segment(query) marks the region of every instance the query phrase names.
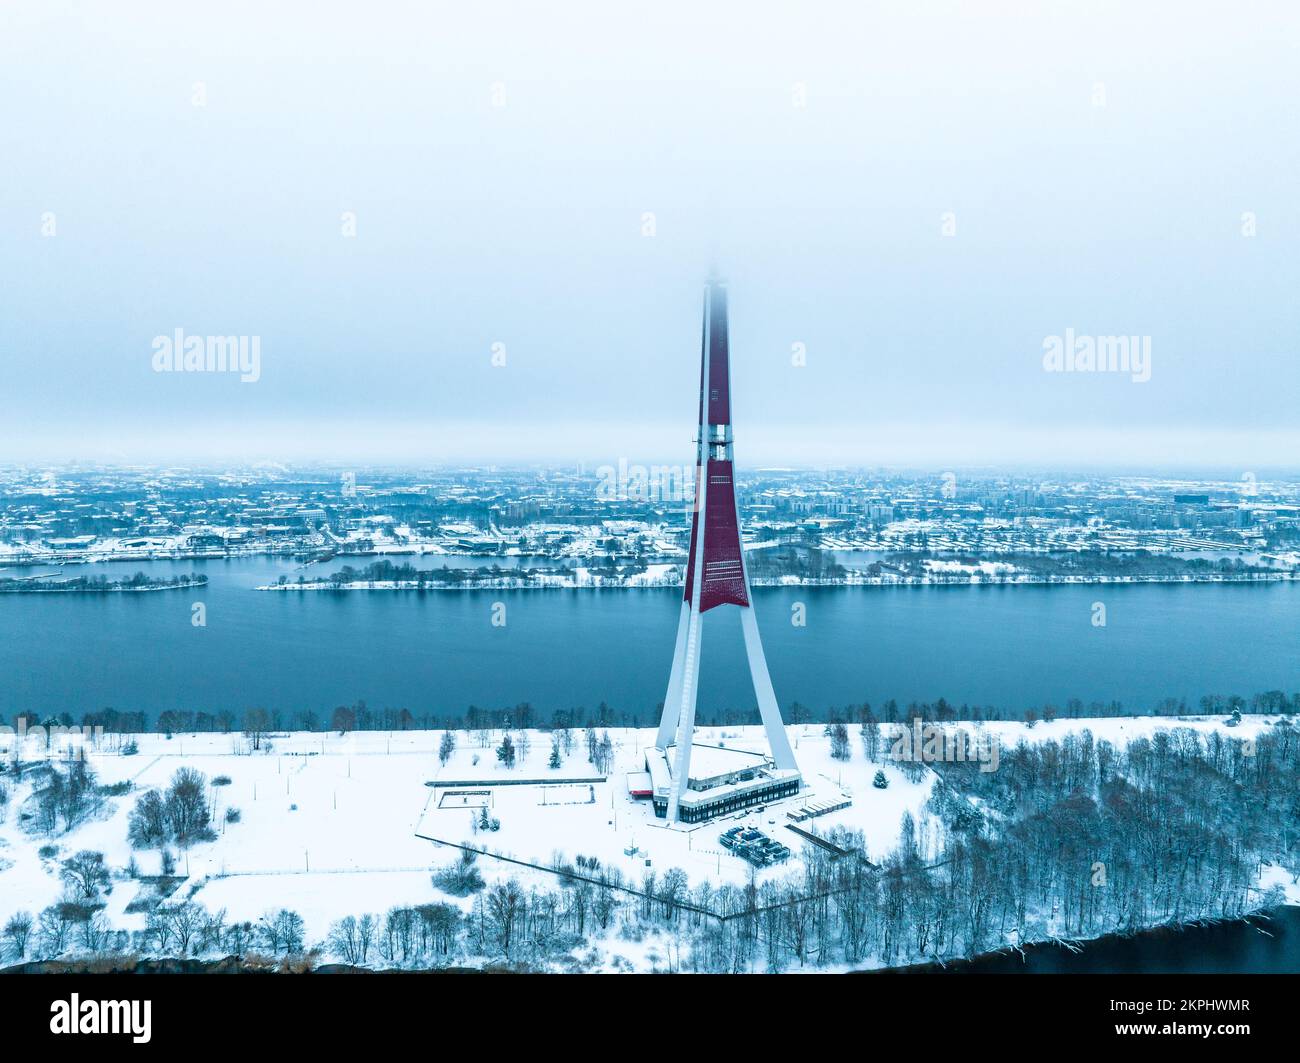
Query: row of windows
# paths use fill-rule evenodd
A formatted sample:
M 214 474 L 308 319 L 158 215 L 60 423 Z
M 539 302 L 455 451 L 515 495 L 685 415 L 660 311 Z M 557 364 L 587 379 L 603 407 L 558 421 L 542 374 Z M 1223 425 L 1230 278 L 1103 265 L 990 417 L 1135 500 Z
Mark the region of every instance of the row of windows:
M 753 790 L 729 796 L 714 802 L 680 807 L 681 819 L 686 822 L 694 822 L 715 817 L 768 801 L 797 794 L 800 783 L 798 779 L 791 779 Z M 656 817 L 667 818 L 667 800 L 654 799 Z

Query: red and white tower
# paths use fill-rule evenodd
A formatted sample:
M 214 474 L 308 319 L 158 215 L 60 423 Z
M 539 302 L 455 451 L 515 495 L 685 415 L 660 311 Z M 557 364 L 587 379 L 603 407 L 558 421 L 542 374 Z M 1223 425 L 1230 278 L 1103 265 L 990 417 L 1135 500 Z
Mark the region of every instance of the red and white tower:
M 775 769 L 783 776 L 798 779 L 796 762 L 786 734 L 767 667 L 752 603 L 741 539 L 734 478 L 729 372 L 728 321 L 725 282 L 711 278 L 705 288 L 696 483 L 687 573 L 668 687 L 655 745 L 668 759 L 671 746 L 671 784 L 667 813 L 668 822 L 678 821 L 681 796 L 689 780 L 700 662 L 703 613 L 727 605 L 739 608 L 749 669 Z

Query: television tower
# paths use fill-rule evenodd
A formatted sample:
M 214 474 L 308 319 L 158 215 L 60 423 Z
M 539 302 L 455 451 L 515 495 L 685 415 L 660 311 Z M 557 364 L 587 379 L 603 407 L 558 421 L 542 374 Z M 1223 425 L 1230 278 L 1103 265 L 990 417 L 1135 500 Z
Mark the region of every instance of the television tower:
M 753 609 L 741 539 L 734 480 L 730 395 L 727 296 L 725 282 L 712 275 L 704 290 L 701 378 L 697 446 L 696 484 L 686 578 L 669 681 L 655 745 L 666 754 L 670 745 L 675 745 L 667 817 L 670 823 L 677 820 L 681 792 L 688 785 L 700 666 L 703 613 L 729 604 L 740 610 L 747 662 L 775 768 L 798 770 L 784 727 L 769 674 Z

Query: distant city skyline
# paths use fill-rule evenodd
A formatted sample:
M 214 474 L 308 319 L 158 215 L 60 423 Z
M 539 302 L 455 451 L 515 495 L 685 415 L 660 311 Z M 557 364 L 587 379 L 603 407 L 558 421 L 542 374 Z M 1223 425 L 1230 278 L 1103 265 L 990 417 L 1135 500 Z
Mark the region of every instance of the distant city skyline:
M 1264 469 L 1298 461 L 1300 206 L 1292 187 L 1300 156 L 1292 103 L 1300 94 L 1300 20 L 1281 10 L 1169 16 L 1116 3 L 1038 18 L 1011 4 L 834 13 L 835 34 L 816 7 L 758 15 L 745 5 L 665 5 L 634 34 L 598 4 L 558 21 L 534 9 L 406 11 L 401 35 L 386 21 L 257 9 L 258 36 L 240 19 L 155 5 L 129 23 L 109 9 L 7 9 L 0 48 L 4 174 L 0 179 L 0 453 L 7 461 L 324 461 L 345 463 L 690 461 L 701 283 L 715 263 L 731 284 L 737 465 L 1006 466 Z M 257 373 L 156 372 L 155 340 L 174 334 L 257 340 Z M 1115 337 L 1151 354 L 1141 373 L 1045 360 L 1076 336 L 1100 357 Z

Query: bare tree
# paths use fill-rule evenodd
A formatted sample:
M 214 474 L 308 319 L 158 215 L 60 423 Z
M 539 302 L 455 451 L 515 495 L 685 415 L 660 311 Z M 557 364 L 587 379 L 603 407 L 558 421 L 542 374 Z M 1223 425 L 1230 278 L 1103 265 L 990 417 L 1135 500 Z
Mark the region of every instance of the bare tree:
M 144 849 L 164 846 L 169 838 L 166 808 L 161 794 L 155 790 L 149 790 L 140 796 L 128 819 L 128 837 L 133 847 Z
M 842 761 L 847 761 L 850 757 L 850 745 L 847 725 L 842 722 L 836 722 L 829 725 L 827 729 L 831 740 L 830 745 L 831 758 Z
M 73 926 L 73 920 L 69 918 L 64 905 L 53 905 L 41 911 L 38 922 L 38 947 L 42 955 L 47 958 L 56 958 L 67 950 Z
M 105 865 L 103 853 L 89 850 L 82 850 L 62 862 L 60 876 L 69 889 L 75 901 L 93 901 L 98 899 L 101 890 L 110 884 L 109 872 Z
M 264 708 L 254 708 L 245 712 L 243 719 L 243 731 L 252 751 L 256 752 L 262 749 L 265 744 L 265 732 L 270 728 L 270 716 Z
M 175 943 L 177 954 L 183 957 L 189 953 L 191 942 L 196 939 L 206 919 L 206 911 L 199 905 L 191 900 L 161 907 L 156 910 L 159 921 L 166 925 L 168 941 Z
M 11 916 L 5 924 L 3 931 L 3 937 L 9 944 L 17 960 L 21 961 L 25 956 L 28 943 L 32 934 L 34 922 L 30 913 L 26 911 L 20 911 Z
M 374 916 L 370 914 L 365 914 L 358 923 L 358 942 L 360 953 L 360 963 L 365 964 L 368 960 L 370 950 L 373 944 L 376 928 L 376 921 Z
M 608 731 L 604 731 L 596 748 L 595 763 L 598 771 L 603 774 L 607 774 L 611 769 L 613 761 L 613 746 Z
M 350 915 L 333 923 L 329 933 L 328 940 L 329 948 L 347 964 L 358 965 L 362 962 L 357 919 Z
M 503 955 L 508 958 L 513 944 L 517 925 L 522 916 L 525 904 L 523 892 L 515 880 L 510 879 L 491 888 L 487 893 L 486 904 L 488 914 L 497 946 Z
M 868 711 L 866 718 L 861 725 L 861 734 L 865 755 L 868 760 L 873 762 L 877 760 L 879 754 L 880 740 L 880 725 L 874 716 Z
M 203 774 L 192 768 L 180 768 L 174 775 L 165 799 L 166 817 L 171 834 L 182 847 L 197 841 L 204 840 L 211 834 L 209 805 L 207 797 L 206 779 Z

